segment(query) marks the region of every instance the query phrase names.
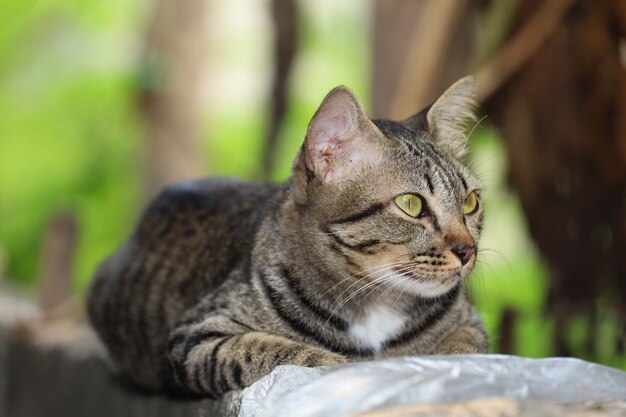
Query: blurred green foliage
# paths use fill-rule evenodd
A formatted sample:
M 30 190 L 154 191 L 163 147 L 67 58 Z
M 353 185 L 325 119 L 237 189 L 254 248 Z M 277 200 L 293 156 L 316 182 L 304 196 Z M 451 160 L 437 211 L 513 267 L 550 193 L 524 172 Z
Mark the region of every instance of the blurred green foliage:
M 136 110 L 135 95 L 142 80 L 138 79 L 139 58 L 151 3 L 120 0 L 48 0 L 40 1 L 4 0 L 0 10 L 0 203 L 0 269 L 5 258 L 5 274 L 26 286 L 36 287 L 40 246 L 45 226 L 52 216 L 67 209 L 76 213 L 79 224 L 79 238 L 75 264 L 76 290 L 82 292 L 98 262 L 115 249 L 130 233 L 141 209 L 142 129 Z M 547 270 L 528 239 L 518 202 L 504 184 L 505 156 L 501 142 L 488 127 L 478 126 L 472 136 L 472 162 L 485 184 L 486 224 L 478 266 L 467 288 L 483 315 L 492 336 L 494 352 L 499 345 L 499 323 L 504 308 L 514 308 L 518 314 L 514 340 L 516 353 L 537 357 L 551 354 L 553 324 L 544 314 L 547 292 Z M 275 180 L 284 180 L 289 176 L 291 161 L 303 139 L 309 119 L 326 92 L 338 84 L 348 84 L 365 103 L 369 103 L 370 61 L 370 18 L 366 1 L 344 2 L 323 1 L 323 8 L 315 1 L 301 1 L 299 50 L 291 78 L 289 108 L 281 134 Z M 203 144 L 212 174 L 254 179 L 260 169 L 260 159 L 267 117 L 267 99 L 253 100 L 244 95 L 210 108 L 204 118 Z M 268 62 L 271 55 L 270 42 L 255 42 L 259 34 L 233 27 L 207 55 L 229 72 L 244 70 L 251 75 Z M 626 368 L 626 358 L 613 350 L 617 321 L 609 316 L 601 324 L 599 342 L 602 362 Z M 573 346 L 583 346 L 588 338 L 585 317 L 573 321 L 568 331 Z M 266 84 L 270 81 L 256 74 L 257 80 Z M 250 0 L 235 0 L 239 3 L 251 4 Z
M 25 1 L 7 0 L 0 7 L 0 219 L 0 244 L 5 252 L 8 276 L 26 284 L 33 284 L 37 276 L 38 254 L 43 231 L 50 217 L 62 210 L 74 210 L 79 218 L 80 235 L 76 263 L 76 275 L 84 282 L 99 259 L 127 234 L 133 217 L 139 183 L 139 173 L 135 156 L 140 132 L 134 112 L 133 97 L 134 84 L 129 42 L 140 28 L 143 11 L 136 3 L 119 0 L 71 1 Z
M 138 70 L 141 49 L 150 12 L 150 3 L 118 0 L 72 1 L 9 1 L 3 3 L 0 16 L 0 144 L 0 251 L 4 252 L 6 275 L 28 286 L 36 284 L 40 246 L 45 226 L 52 216 L 68 209 L 77 214 L 80 232 L 75 268 L 77 289 L 82 291 L 98 262 L 111 252 L 130 232 L 141 208 L 140 194 L 142 179 L 142 128 L 136 110 L 135 95 L 144 82 Z M 369 62 L 366 44 L 369 29 L 366 8 L 356 3 L 351 7 L 337 7 L 325 12 L 311 4 L 305 4 L 301 14 L 299 55 L 293 72 L 289 111 L 280 136 L 281 141 L 275 178 L 282 181 L 288 177 L 291 161 L 304 135 L 307 123 L 324 94 L 337 84 L 348 83 L 362 98 L 367 99 L 368 65 L 353 66 L 354 62 Z M 212 174 L 253 179 L 258 174 L 265 127 L 267 103 L 244 98 L 213 109 L 205 115 L 204 144 Z M 270 46 L 259 48 L 251 41 L 257 34 L 237 26 L 209 52 L 226 70 L 254 72 L 271 54 Z M 258 57 L 259 49 L 267 57 Z

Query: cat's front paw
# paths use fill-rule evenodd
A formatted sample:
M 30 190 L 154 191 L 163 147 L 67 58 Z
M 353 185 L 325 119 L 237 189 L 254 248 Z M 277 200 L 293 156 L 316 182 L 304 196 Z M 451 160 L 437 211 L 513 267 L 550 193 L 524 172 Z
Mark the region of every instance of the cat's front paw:
M 301 356 L 301 362 L 299 365 L 307 367 L 313 367 L 334 365 L 346 363 L 347 361 L 345 357 L 339 354 L 327 350 L 315 348 L 309 350 L 302 355 Z
M 471 345 L 467 343 L 459 342 L 451 342 L 449 343 L 445 343 L 437 347 L 437 349 L 432 353 L 439 355 L 451 355 L 470 354 L 474 354 L 481 353 L 479 349 L 475 346 Z

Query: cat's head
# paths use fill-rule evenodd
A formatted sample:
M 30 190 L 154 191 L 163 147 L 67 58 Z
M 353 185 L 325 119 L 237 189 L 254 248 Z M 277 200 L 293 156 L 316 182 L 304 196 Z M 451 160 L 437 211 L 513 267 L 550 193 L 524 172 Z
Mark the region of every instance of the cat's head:
M 455 83 L 433 104 L 410 118 L 399 122 L 369 119 L 353 93 L 347 87 L 337 87 L 328 94 L 309 124 L 306 138 L 294 165 L 293 190 L 301 215 L 302 238 L 313 254 L 342 275 L 357 274 L 364 284 L 377 280 L 384 286 L 393 286 L 399 290 L 428 297 L 442 295 L 468 276 L 475 264 L 477 243 L 480 235 L 483 212 L 479 181 L 463 163 L 467 139 L 462 128 L 473 119 L 473 103 L 474 77 L 466 77 Z

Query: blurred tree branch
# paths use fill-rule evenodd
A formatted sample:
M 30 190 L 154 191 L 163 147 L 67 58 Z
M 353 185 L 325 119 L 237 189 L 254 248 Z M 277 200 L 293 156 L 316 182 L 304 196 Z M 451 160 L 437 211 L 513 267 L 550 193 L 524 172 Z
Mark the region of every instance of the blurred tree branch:
M 146 198 L 155 195 L 163 186 L 172 182 L 197 177 L 206 170 L 199 139 L 200 133 L 201 101 L 202 80 L 206 70 L 206 46 L 207 0 L 157 0 L 153 17 L 148 32 L 140 74 L 139 108 L 146 124 L 146 139 L 145 143 L 146 155 Z
M 398 119 L 406 117 L 417 111 L 419 106 L 423 106 L 435 99 L 437 94 L 466 71 L 473 59 L 472 55 L 478 2 L 459 2 L 452 0 L 427 0 L 416 2 L 397 0 L 376 0 L 374 4 L 374 40 L 373 44 L 374 70 L 373 86 L 374 96 L 373 117 Z
M 269 125 L 266 134 L 262 165 L 262 177 L 268 180 L 271 176 L 275 165 L 275 158 L 278 145 L 278 133 L 286 111 L 289 76 L 298 41 L 296 4 L 294 0 L 272 0 L 271 4 L 272 20 L 275 34 L 274 49 L 274 68 L 271 95 L 271 111 Z
M 565 333 L 568 323 L 577 314 L 588 318 L 587 335 L 592 339 L 598 332 L 596 324 L 599 317 L 608 315 L 619 318 L 626 314 L 626 141 L 626 3 L 621 0 L 601 0 L 594 2 L 566 0 L 521 0 L 513 10 L 494 10 L 495 1 L 474 2 L 454 10 L 447 2 L 412 2 L 377 0 L 375 6 L 374 69 L 374 116 L 402 118 L 435 98 L 433 93 L 442 91 L 448 84 L 471 70 L 471 65 L 488 60 L 479 75 L 478 96 L 485 103 L 482 108 L 502 131 L 507 147 L 510 182 L 518 191 L 531 234 L 549 265 L 551 282 L 548 309 L 556 321 L 555 354 L 569 354 L 570 350 Z M 489 26 L 498 33 L 484 33 L 476 23 L 476 17 L 492 11 L 506 16 L 506 25 Z M 499 50 L 482 51 L 472 42 L 481 32 L 483 38 L 502 45 Z M 514 322 L 509 317 L 504 319 L 507 350 L 511 348 Z M 623 350 L 626 343 L 626 326 L 620 324 L 614 348 Z M 594 340 L 587 344 L 588 355 L 595 356 L 598 343 Z
M 546 40 L 557 28 L 574 0 L 551 0 L 545 2 L 522 29 L 498 51 L 495 57 L 482 67 L 477 76 L 477 91 L 476 98 L 478 102 L 483 102 L 509 79 L 543 44 Z
M 537 38 L 525 48 L 516 48 L 522 56 L 516 58 L 520 67 L 510 78 L 504 77 L 502 85 L 485 103 L 485 109 L 503 133 L 507 146 L 510 182 L 518 191 L 531 234 L 550 267 L 550 292 L 548 307 L 556 322 L 556 354 L 571 354 L 565 331 L 572 317 L 582 315 L 589 318 L 587 329 L 589 339 L 596 333 L 598 311 L 623 318 L 626 312 L 626 156 L 626 75 L 622 50 L 625 36 L 626 9 L 622 0 L 606 0 L 591 2 L 569 2 L 562 0 L 556 9 L 546 17 L 543 34 L 531 34 Z M 510 33 L 525 33 L 519 29 L 527 26 L 549 5 L 539 0 L 527 0 L 520 3 Z M 593 340 L 585 354 L 595 356 L 598 344 Z M 615 341 L 618 350 L 624 334 Z M 559 19 L 561 24 L 551 28 Z M 545 35 L 544 42 L 536 42 Z
M 454 39 L 455 29 L 464 15 L 469 2 L 459 2 L 455 0 L 422 1 L 424 6 L 419 24 L 415 25 L 409 46 L 405 65 L 401 68 L 390 107 L 390 117 L 396 119 L 408 116 L 407 109 L 411 109 L 417 103 L 429 101 L 438 93 L 437 86 L 433 81 L 438 79 L 446 63 L 445 57 L 449 54 L 451 45 Z
M 50 220 L 44 234 L 40 257 L 39 300 L 39 305 L 45 313 L 65 302 L 71 297 L 73 288 L 73 266 L 77 236 L 77 224 L 75 212 L 68 211 L 55 214 Z

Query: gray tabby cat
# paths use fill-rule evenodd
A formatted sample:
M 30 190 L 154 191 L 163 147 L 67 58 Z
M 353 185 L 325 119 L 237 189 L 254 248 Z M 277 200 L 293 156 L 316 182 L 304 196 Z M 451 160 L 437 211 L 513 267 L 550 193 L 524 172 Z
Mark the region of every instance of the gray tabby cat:
M 317 366 L 402 355 L 479 353 L 487 350 L 487 337 L 477 313 L 466 299 L 461 285 L 474 266 L 482 219 L 479 182 L 462 161 L 466 140 L 461 127 L 472 118 L 473 77 L 467 77 L 454 84 L 431 106 L 405 121 L 370 120 L 349 88 L 337 87 L 328 94 L 310 123 L 303 146 L 295 159 L 292 178 L 284 185 L 255 184 L 222 179 L 196 181 L 170 186 L 149 206 L 131 240 L 99 267 L 87 297 L 90 320 L 121 371 L 147 389 L 171 389 L 216 396 L 251 384 L 281 364 Z

